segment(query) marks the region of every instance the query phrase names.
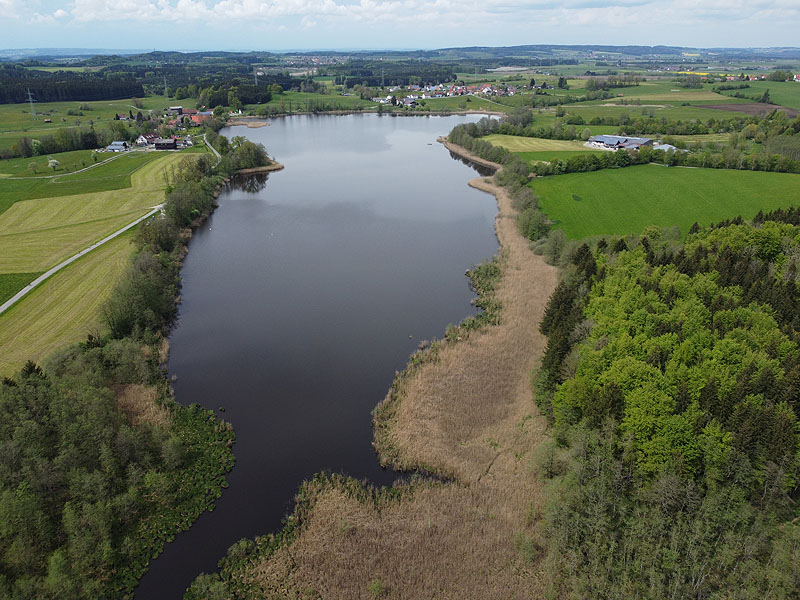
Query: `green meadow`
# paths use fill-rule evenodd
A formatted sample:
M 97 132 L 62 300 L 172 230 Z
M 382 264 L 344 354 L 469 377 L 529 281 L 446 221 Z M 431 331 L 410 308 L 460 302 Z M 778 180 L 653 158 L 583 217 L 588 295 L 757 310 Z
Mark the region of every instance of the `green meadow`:
M 599 235 L 618 235 L 637 234 L 650 225 L 662 227 L 677 226 L 684 237 L 695 220 L 703 226 L 739 215 L 749 219 L 760 211 L 800 204 L 800 174 L 683 168 L 669 168 L 658 165 L 642 165 L 633 167 L 534 179 L 531 185 L 539 198 L 540 206 L 556 227 L 563 230 L 570 239 L 577 239 Z
M 165 154 L 160 152 L 132 152 L 118 155 L 102 154 L 97 156 L 113 158 L 112 160 L 82 172 L 53 177 L 36 176 L 20 179 L 0 178 L 0 215 L 17 202 L 25 200 L 79 195 L 131 188 L 131 176 L 146 164 L 165 158 Z M 163 184 L 163 172 L 156 170 L 151 176 L 157 176 L 161 172 Z M 0 161 L 0 170 L 5 169 L 5 161 Z M 47 158 L 40 157 L 40 161 L 46 163 Z M 61 154 L 52 155 L 60 160 Z M 172 160 L 161 161 L 166 164 Z M 30 162 L 32 159 L 21 159 Z M 174 153 L 166 156 L 176 156 Z M 47 175 L 46 171 L 41 175 Z

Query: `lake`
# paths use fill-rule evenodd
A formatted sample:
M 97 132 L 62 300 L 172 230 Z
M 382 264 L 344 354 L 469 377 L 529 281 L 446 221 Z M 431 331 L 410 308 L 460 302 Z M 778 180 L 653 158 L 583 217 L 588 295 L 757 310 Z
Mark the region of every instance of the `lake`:
M 278 530 L 302 481 L 323 470 L 340 472 L 377 484 L 390 485 L 398 474 L 381 468 L 372 447 L 371 411 L 384 397 L 397 370 L 402 370 L 421 340 L 442 337 L 446 326 L 475 313 L 465 270 L 495 254 L 498 245 L 493 230 L 495 198 L 466 186 L 476 170 L 453 158 L 435 139 L 459 123 L 477 120 L 480 116 L 416 117 L 358 114 L 345 116 L 297 116 L 275 119 L 265 128 L 230 127 L 220 132 L 228 137 L 241 136 L 262 144 L 286 169 L 227 188 L 219 197 L 219 208 L 194 235 L 182 270 L 183 288 L 178 322 L 171 336 L 170 368 L 177 402 L 210 408 L 234 426 L 236 464 L 214 511 L 203 514 L 192 528 L 178 536 L 151 565 L 136 592 L 137 600 L 177 599 L 200 572 L 211 572 L 233 542 Z

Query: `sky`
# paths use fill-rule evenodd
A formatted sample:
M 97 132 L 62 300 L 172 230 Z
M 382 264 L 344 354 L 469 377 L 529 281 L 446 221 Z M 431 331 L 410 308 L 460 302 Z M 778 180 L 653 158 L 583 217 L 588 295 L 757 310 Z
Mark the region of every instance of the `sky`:
M 163 50 L 423 49 L 480 45 L 561 44 L 656 45 L 702 47 L 757 47 L 800 46 L 800 0 L 563 0 L 557 3 L 541 0 L 61 0 L 0 0 L 0 48 L 101 48 Z

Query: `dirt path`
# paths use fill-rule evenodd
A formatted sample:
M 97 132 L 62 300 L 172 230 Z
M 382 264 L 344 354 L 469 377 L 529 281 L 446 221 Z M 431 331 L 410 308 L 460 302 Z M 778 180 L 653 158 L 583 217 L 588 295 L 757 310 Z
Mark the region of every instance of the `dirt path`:
M 557 282 L 557 271 L 529 250 L 527 241 L 517 231 L 511 202 L 504 190 L 479 177 L 469 182 L 470 186 L 496 195 L 499 209 L 495 224 L 502 251 L 502 276 L 496 294 L 502 304 L 501 323 L 472 334 L 464 341 L 444 347 L 437 361 L 425 364 L 410 381 L 394 409 L 387 437 L 397 464 L 403 468 L 425 467 L 454 476 L 456 482 L 412 484 L 400 501 L 382 497 L 375 502 L 344 486 L 323 486 L 315 496 L 312 510 L 303 516 L 302 532 L 293 544 L 250 566 L 241 579 L 256 590 L 254 597 L 293 597 L 314 590 L 313 597 L 350 599 L 376 597 L 397 598 L 450 598 L 469 599 L 541 597 L 533 540 L 533 526 L 542 501 L 540 488 L 531 468 L 532 454 L 545 434 L 545 423 L 533 404 L 529 376 L 542 354 L 546 341 L 537 330 L 545 305 Z M 486 163 L 450 144 L 447 148 L 477 162 Z

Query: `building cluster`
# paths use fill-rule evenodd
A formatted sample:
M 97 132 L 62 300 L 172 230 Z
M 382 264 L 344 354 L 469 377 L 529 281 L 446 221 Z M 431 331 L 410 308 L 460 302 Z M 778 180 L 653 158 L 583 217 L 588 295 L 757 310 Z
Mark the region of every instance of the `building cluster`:
M 385 97 L 378 97 L 371 99 L 375 102 L 382 104 L 398 104 L 408 107 L 416 106 L 422 100 L 473 95 L 478 96 L 512 96 L 519 92 L 518 88 L 512 86 L 484 83 L 473 85 L 465 85 L 445 84 L 421 86 L 417 85 L 410 85 L 406 87 L 394 86 L 389 89 L 390 94 Z M 397 92 L 408 92 L 404 98 L 397 98 Z
M 140 135 L 135 142 L 136 147 L 152 150 L 178 150 L 190 147 L 194 144 L 189 137 L 183 138 L 176 136 L 172 136 L 168 138 L 162 138 L 156 133 L 151 132 Z M 124 152 L 132 149 L 131 144 L 126 141 L 114 141 L 101 151 L 110 152 Z
M 166 124 L 173 127 L 178 127 L 185 124 L 194 127 L 201 125 L 213 116 L 213 111 L 203 111 L 195 109 L 185 108 L 181 106 L 171 106 L 165 111 L 171 118 Z
M 588 143 L 593 146 L 599 149 L 616 151 L 621 149 L 628 150 L 637 150 L 646 146 L 651 147 L 655 150 L 661 150 L 667 152 L 687 152 L 672 145 L 664 143 L 655 143 L 652 139 L 644 137 L 637 137 L 610 135 L 597 135 L 589 138 Z

